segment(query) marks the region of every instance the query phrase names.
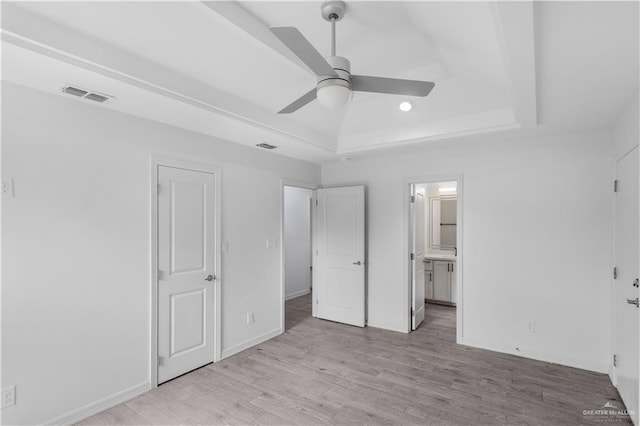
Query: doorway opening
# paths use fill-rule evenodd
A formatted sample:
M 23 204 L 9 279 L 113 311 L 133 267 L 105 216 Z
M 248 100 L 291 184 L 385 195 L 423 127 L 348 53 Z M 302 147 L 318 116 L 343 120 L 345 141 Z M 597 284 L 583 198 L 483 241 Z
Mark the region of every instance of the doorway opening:
M 456 334 L 456 341 L 460 344 L 462 336 L 462 281 L 461 277 L 462 245 L 462 176 L 453 175 L 430 178 L 417 179 L 407 182 L 408 206 L 407 224 L 408 232 L 408 258 L 407 269 L 409 296 L 409 332 L 420 328 L 443 327 Z
M 361 327 L 366 326 L 365 221 L 365 187 L 361 185 L 318 189 L 314 186 L 283 182 L 282 201 L 282 285 L 282 313 L 281 332 L 293 328 L 312 318 L 316 318 Z
M 306 318 L 311 317 L 312 309 L 312 206 L 314 200 L 314 189 L 308 187 L 283 184 L 282 225 L 282 249 L 284 300 L 284 331 L 291 328 Z

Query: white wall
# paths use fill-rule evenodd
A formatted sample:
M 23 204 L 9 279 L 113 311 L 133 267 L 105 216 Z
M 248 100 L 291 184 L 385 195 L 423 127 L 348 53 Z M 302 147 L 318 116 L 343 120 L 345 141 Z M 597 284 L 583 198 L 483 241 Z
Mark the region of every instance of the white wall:
M 151 153 L 215 164 L 222 168 L 222 239 L 229 241 L 229 253 L 222 256 L 222 351 L 226 355 L 281 330 L 281 249 L 265 249 L 265 238 L 280 238 L 281 178 L 319 183 L 320 171 L 318 166 L 118 113 L 100 107 L 3 83 L 2 90 L 2 176 L 15 178 L 15 198 L 2 197 L 2 386 L 17 385 L 17 404 L 2 411 L 3 424 L 38 424 L 57 419 L 122 392 L 138 391 L 148 385 L 150 312 L 149 253 L 149 157 Z M 246 325 L 246 312 L 255 311 L 255 324 Z
M 606 371 L 608 364 L 610 325 L 610 297 L 612 201 L 611 178 L 613 149 L 611 132 L 594 132 L 495 142 L 490 134 L 470 141 L 433 144 L 415 152 L 383 157 L 362 159 L 323 166 L 322 185 L 363 184 L 367 186 L 368 224 L 368 309 L 370 326 L 406 332 L 409 327 L 408 283 L 404 281 L 406 265 L 404 179 L 448 174 L 463 173 L 463 235 L 461 253 L 463 264 L 463 343 L 598 371 Z M 530 321 L 535 321 L 535 334 L 528 331 Z
M 310 203 L 313 190 L 285 185 L 284 192 L 284 260 L 285 298 L 288 299 L 310 293 L 311 285 L 311 220 Z

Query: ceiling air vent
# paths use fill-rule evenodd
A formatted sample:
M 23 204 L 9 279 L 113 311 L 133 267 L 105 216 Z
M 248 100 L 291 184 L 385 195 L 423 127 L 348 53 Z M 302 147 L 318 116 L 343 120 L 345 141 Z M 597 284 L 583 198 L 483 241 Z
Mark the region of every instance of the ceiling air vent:
M 277 148 L 277 146 L 266 143 L 260 143 L 255 145 L 258 147 L 259 147 L 270 150 Z
M 83 97 L 88 94 L 88 92 L 74 87 L 69 86 L 61 88 L 63 89 L 61 90 L 65 93 L 80 97 Z
M 82 89 L 68 85 L 63 87 L 62 88 L 62 92 L 97 102 L 102 103 L 108 100 L 114 98 L 107 95 L 96 93 L 91 92 L 87 90 Z
M 90 93 L 85 96 L 85 99 L 89 99 L 101 103 L 107 101 L 109 98 L 105 96 L 94 93 Z

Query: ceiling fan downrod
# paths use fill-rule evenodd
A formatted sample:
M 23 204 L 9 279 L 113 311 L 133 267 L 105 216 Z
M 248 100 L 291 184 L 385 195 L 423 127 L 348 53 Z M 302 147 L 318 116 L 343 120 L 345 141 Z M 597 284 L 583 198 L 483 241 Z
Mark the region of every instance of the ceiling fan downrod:
M 336 22 L 337 16 L 336 14 L 330 14 L 332 33 L 331 56 L 336 56 Z
M 344 17 L 346 6 L 345 2 L 341 0 L 327 0 L 322 3 L 321 8 L 321 13 L 324 19 L 331 22 L 331 29 L 332 33 L 331 44 L 331 56 L 336 56 L 336 22 L 340 20 Z

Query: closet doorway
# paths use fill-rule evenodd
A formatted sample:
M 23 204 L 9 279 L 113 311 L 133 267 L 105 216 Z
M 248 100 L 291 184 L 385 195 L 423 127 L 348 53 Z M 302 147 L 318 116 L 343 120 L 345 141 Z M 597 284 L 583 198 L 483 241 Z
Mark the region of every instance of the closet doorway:
M 283 323 L 284 330 L 289 329 L 303 319 L 311 316 L 312 312 L 311 294 L 312 290 L 312 205 L 314 201 L 314 187 L 300 184 L 285 184 L 283 185 L 282 228 L 282 265 L 284 302 Z
M 408 212 L 406 216 L 407 228 L 407 259 L 409 331 L 435 324 L 454 327 L 456 331 L 457 341 L 461 341 L 462 329 L 462 177 L 456 175 L 413 179 L 406 182 Z

